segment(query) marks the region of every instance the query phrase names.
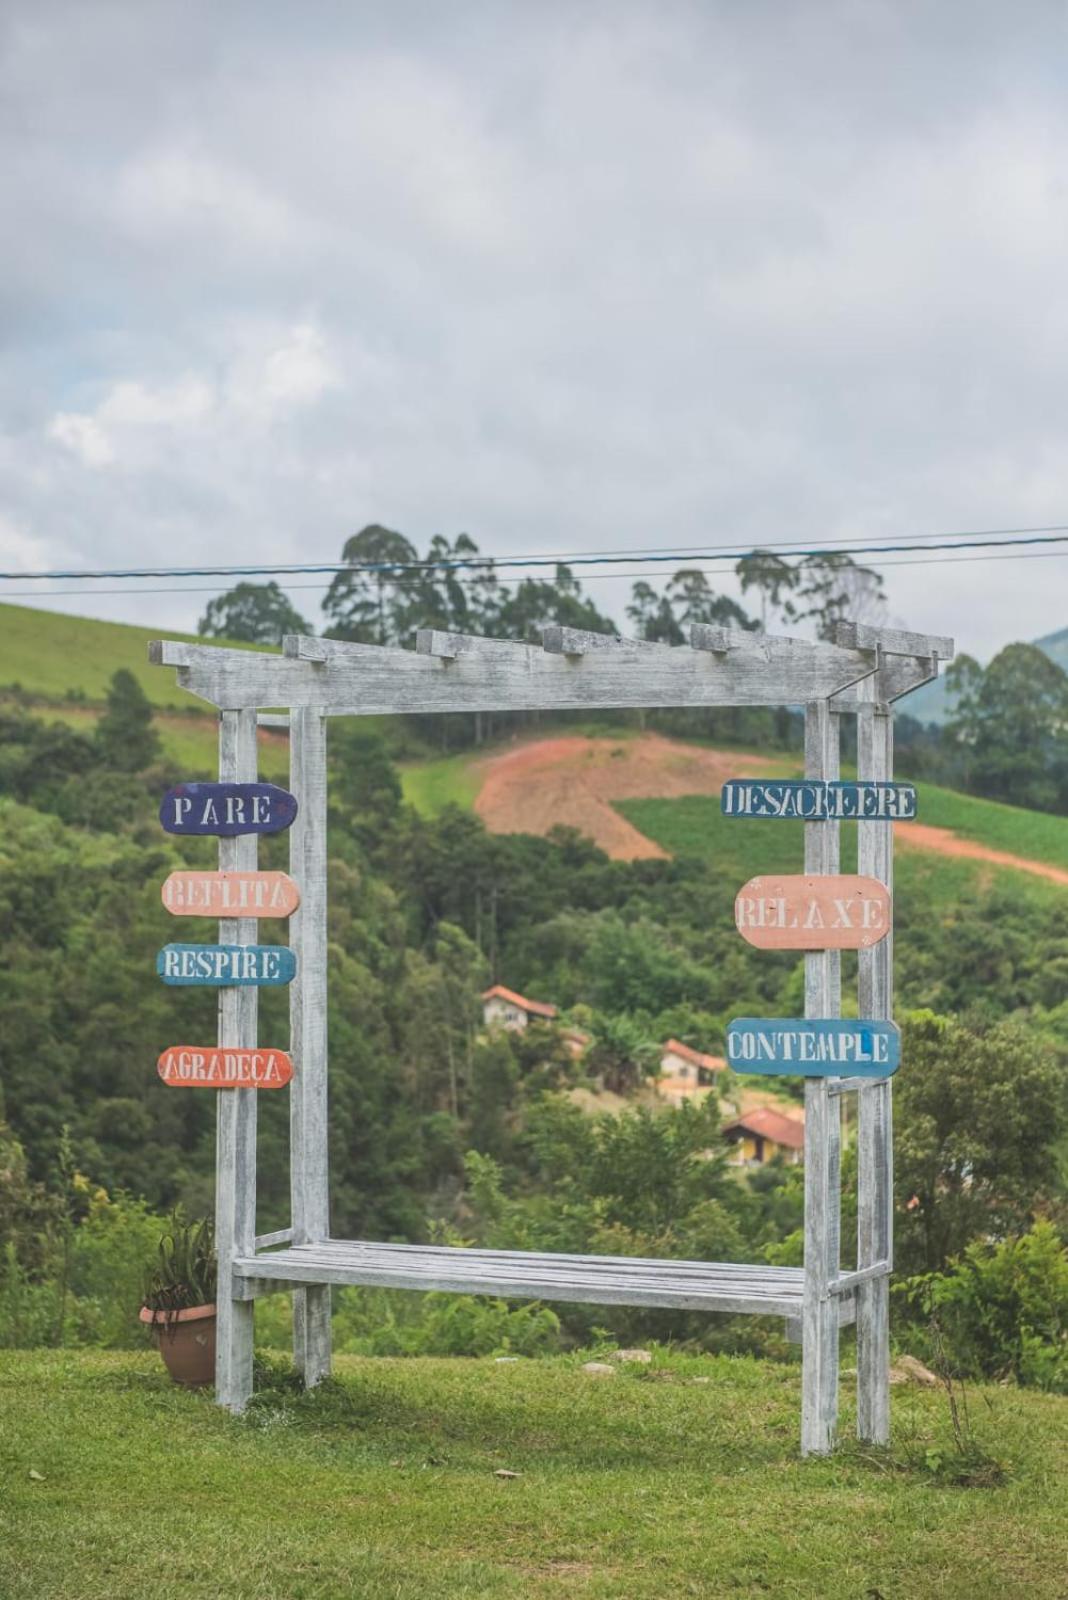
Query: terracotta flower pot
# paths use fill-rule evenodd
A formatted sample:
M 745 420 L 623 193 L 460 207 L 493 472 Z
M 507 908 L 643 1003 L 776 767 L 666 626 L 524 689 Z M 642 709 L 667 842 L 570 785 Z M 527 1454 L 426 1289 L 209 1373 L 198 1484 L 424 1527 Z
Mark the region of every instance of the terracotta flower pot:
M 214 1383 L 216 1339 L 216 1306 L 212 1304 L 193 1307 L 172 1313 L 141 1307 L 140 1321 L 151 1328 L 153 1337 L 173 1381 L 188 1387 L 205 1387 Z

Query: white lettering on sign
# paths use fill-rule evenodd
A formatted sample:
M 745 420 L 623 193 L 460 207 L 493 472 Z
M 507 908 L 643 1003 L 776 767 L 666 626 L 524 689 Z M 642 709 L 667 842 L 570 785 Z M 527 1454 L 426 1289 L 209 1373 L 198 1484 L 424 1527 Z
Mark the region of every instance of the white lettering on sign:
M 271 1089 L 284 1086 L 292 1078 L 292 1063 L 286 1052 L 256 1048 L 218 1048 L 202 1049 L 186 1046 L 176 1046 L 164 1052 L 158 1060 L 158 1073 L 164 1082 L 174 1086 Z
M 801 780 L 739 780 L 730 780 L 722 787 L 721 802 L 723 814 L 730 816 L 796 819 L 804 821 L 853 820 L 904 821 L 916 816 L 916 792 L 914 786 L 889 782 Z

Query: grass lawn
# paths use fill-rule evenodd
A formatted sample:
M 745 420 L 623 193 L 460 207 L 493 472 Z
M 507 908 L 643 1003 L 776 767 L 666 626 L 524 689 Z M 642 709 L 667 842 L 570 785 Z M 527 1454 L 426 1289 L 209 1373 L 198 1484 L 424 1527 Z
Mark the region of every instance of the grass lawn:
M 803 823 L 723 817 L 718 800 L 704 795 L 675 799 L 618 801 L 615 807 L 639 830 L 675 855 L 712 858 L 733 869 L 740 883 L 759 873 L 796 873 L 803 870 Z M 1068 820 L 1000 806 L 923 785 L 920 790 L 921 818 L 1014 853 L 1062 864 L 1057 851 L 1065 849 L 1064 865 L 1068 866 Z M 906 896 L 911 882 L 937 874 L 947 901 L 956 897 L 961 887 L 981 875 L 984 881 L 1000 878 L 1012 882 L 1013 892 L 1030 897 L 1064 896 L 1064 888 L 1012 868 L 953 858 L 899 844 L 908 826 L 902 823 L 895 858 L 895 887 L 899 900 Z M 841 872 L 856 871 L 856 824 L 844 823 L 841 829 Z M 1036 829 L 1033 837 L 1026 831 L 1033 821 L 1052 826 Z M 995 814 L 994 825 L 987 829 L 986 810 Z M 1007 813 L 1013 828 L 1009 827 L 999 813 Z
M 158 627 L 147 628 L 80 617 L 33 608 L 2 604 L 0 608 L 0 688 L 17 684 L 30 693 L 59 699 L 70 689 L 81 690 L 90 701 L 103 703 L 111 675 L 123 666 L 135 674 L 154 706 L 187 709 L 205 704 L 177 687 L 175 669 L 149 665 L 146 646 L 151 639 L 165 637 L 203 643 L 192 635 L 175 633 Z M 239 643 L 229 648 L 252 648 Z
M 466 809 L 472 809 L 482 783 L 482 777 L 473 767 L 482 752 L 468 752 L 418 763 L 405 763 L 400 768 L 403 798 L 424 816 L 436 816 L 446 805 L 454 804 Z
M 831 1460 L 797 1459 L 798 1369 L 745 1359 L 666 1357 L 600 1381 L 582 1374 L 574 1360 L 519 1361 L 338 1359 L 339 1380 L 309 1397 L 269 1389 L 240 1420 L 169 1384 L 154 1354 L 48 1352 L 0 1354 L 3 1430 L 0 1440 L 0 1591 L 7 1600 L 138 1600 L 162 1594 L 209 1600 L 424 1600 L 567 1596 L 646 1600 L 674 1597 L 954 1597 L 1045 1600 L 1066 1595 L 1064 1530 L 1068 1513 L 1068 1400 L 996 1387 L 971 1396 L 977 1434 L 1011 1469 L 1004 1486 L 984 1489 L 941 1486 L 914 1459 L 946 1435 L 945 1404 L 940 1392 L 894 1389 L 896 1446 L 891 1456 L 849 1448 Z M 851 1422 L 850 1385 L 843 1383 L 844 1424 Z

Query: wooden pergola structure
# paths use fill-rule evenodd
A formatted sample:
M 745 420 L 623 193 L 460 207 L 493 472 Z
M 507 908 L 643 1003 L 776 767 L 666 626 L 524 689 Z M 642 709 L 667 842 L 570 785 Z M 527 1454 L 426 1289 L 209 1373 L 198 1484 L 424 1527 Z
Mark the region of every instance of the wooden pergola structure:
M 257 780 L 256 724 L 290 727 L 291 791 L 300 805 L 290 836 L 290 869 L 303 897 L 288 927 L 298 966 L 291 987 L 291 1228 L 256 1235 L 256 1091 L 239 1089 L 219 1093 L 215 1224 L 219 1271 L 216 1399 L 239 1412 L 252 1394 L 253 1302 L 262 1293 L 293 1289 L 294 1358 L 310 1386 L 330 1372 L 330 1286 L 347 1284 L 783 1317 L 802 1346 L 802 1452 L 830 1452 L 837 1428 L 839 1326 L 857 1323 L 857 1432 L 862 1439 L 885 1443 L 889 1434 L 888 1282 L 891 1269 L 891 1081 L 842 1077 L 806 1080 L 804 1268 L 387 1244 L 330 1237 L 328 1154 L 326 719 L 330 716 L 520 710 L 805 706 L 805 776 L 830 781 L 839 776 L 839 717 L 856 716 L 858 779 L 892 779 L 892 702 L 933 677 L 954 649 L 950 639 L 859 625 L 841 625 L 834 643 L 815 643 L 695 624 L 688 646 L 668 647 L 553 626 L 545 630 L 541 647 L 430 630 L 419 631 L 416 651 L 295 636 L 285 638 L 282 655 L 165 641 L 150 645 L 152 662 L 177 668 L 178 685 L 219 709 L 219 778 L 233 783 Z M 840 1098 L 850 1093 L 858 1100 L 858 1227 L 856 1271 L 840 1266 Z M 892 1009 L 892 936 L 859 953 L 859 1016 L 889 1020 Z M 805 954 L 807 1018 L 840 1016 L 840 954 L 829 950 Z M 218 1043 L 233 1048 L 257 1044 L 257 990 L 233 987 L 220 990 Z M 858 870 L 892 887 L 892 828 L 883 821 L 858 822 Z M 837 873 L 840 823 L 805 823 L 805 873 Z M 220 870 L 256 869 L 257 836 L 219 839 Z M 221 921 L 220 942 L 254 944 L 255 919 Z

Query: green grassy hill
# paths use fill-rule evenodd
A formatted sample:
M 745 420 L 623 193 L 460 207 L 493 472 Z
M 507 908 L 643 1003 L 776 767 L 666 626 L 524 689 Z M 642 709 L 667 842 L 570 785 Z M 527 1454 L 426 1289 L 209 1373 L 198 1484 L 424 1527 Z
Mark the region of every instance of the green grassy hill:
M 169 1384 L 155 1354 L 50 1352 L 1 1354 L 0 1592 L 8 1600 L 140 1600 L 159 1593 L 199 1600 L 544 1600 L 563 1595 L 592 1600 L 664 1600 L 664 1596 L 905 1600 L 1063 1597 L 1068 1487 L 1068 1399 L 991 1385 L 973 1391 L 970 1408 L 978 1442 L 1005 1463 L 1010 1476 L 1000 1488 L 951 1483 L 956 1468 L 945 1398 L 940 1390 L 895 1387 L 891 1452 L 850 1446 L 853 1381 L 842 1373 L 842 1453 L 824 1461 L 797 1458 L 799 1367 L 738 1358 L 654 1355 L 653 1363 L 597 1379 L 579 1370 L 583 1356 L 522 1361 L 338 1358 L 338 1379 L 305 1396 L 275 1381 L 240 1420 Z
M 64 722 L 83 731 L 90 731 L 104 703 L 110 678 L 121 667 L 133 672 L 157 713 L 156 721 L 166 757 L 192 773 L 211 773 L 217 765 L 216 717 L 212 707 L 177 686 L 175 669 L 152 666 L 148 660 L 148 641 L 162 637 L 198 642 L 196 636 L 4 604 L 0 606 L 0 703 L 18 701 L 44 720 Z M 288 769 L 288 749 L 285 735 L 260 736 L 261 764 L 265 778 L 283 776 Z M 251 648 L 238 642 L 230 648 Z
M 0 693 L 17 684 L 26 694 L 59 701 L 74 689 L 92 703 L 103 703 L 111 674 L 123 667 L 134 673 L 154 707 L 191 711 L 211 709 L 176 685 L 174 669 L 150 666 L 147 651 L 148 641 L 162 637 L 198 642 L 195 635 L 177 633 L 157 627 L 147 628 L 4 604 L 0 606 Z M 249 648 L 237 643 L 231 648 Z

